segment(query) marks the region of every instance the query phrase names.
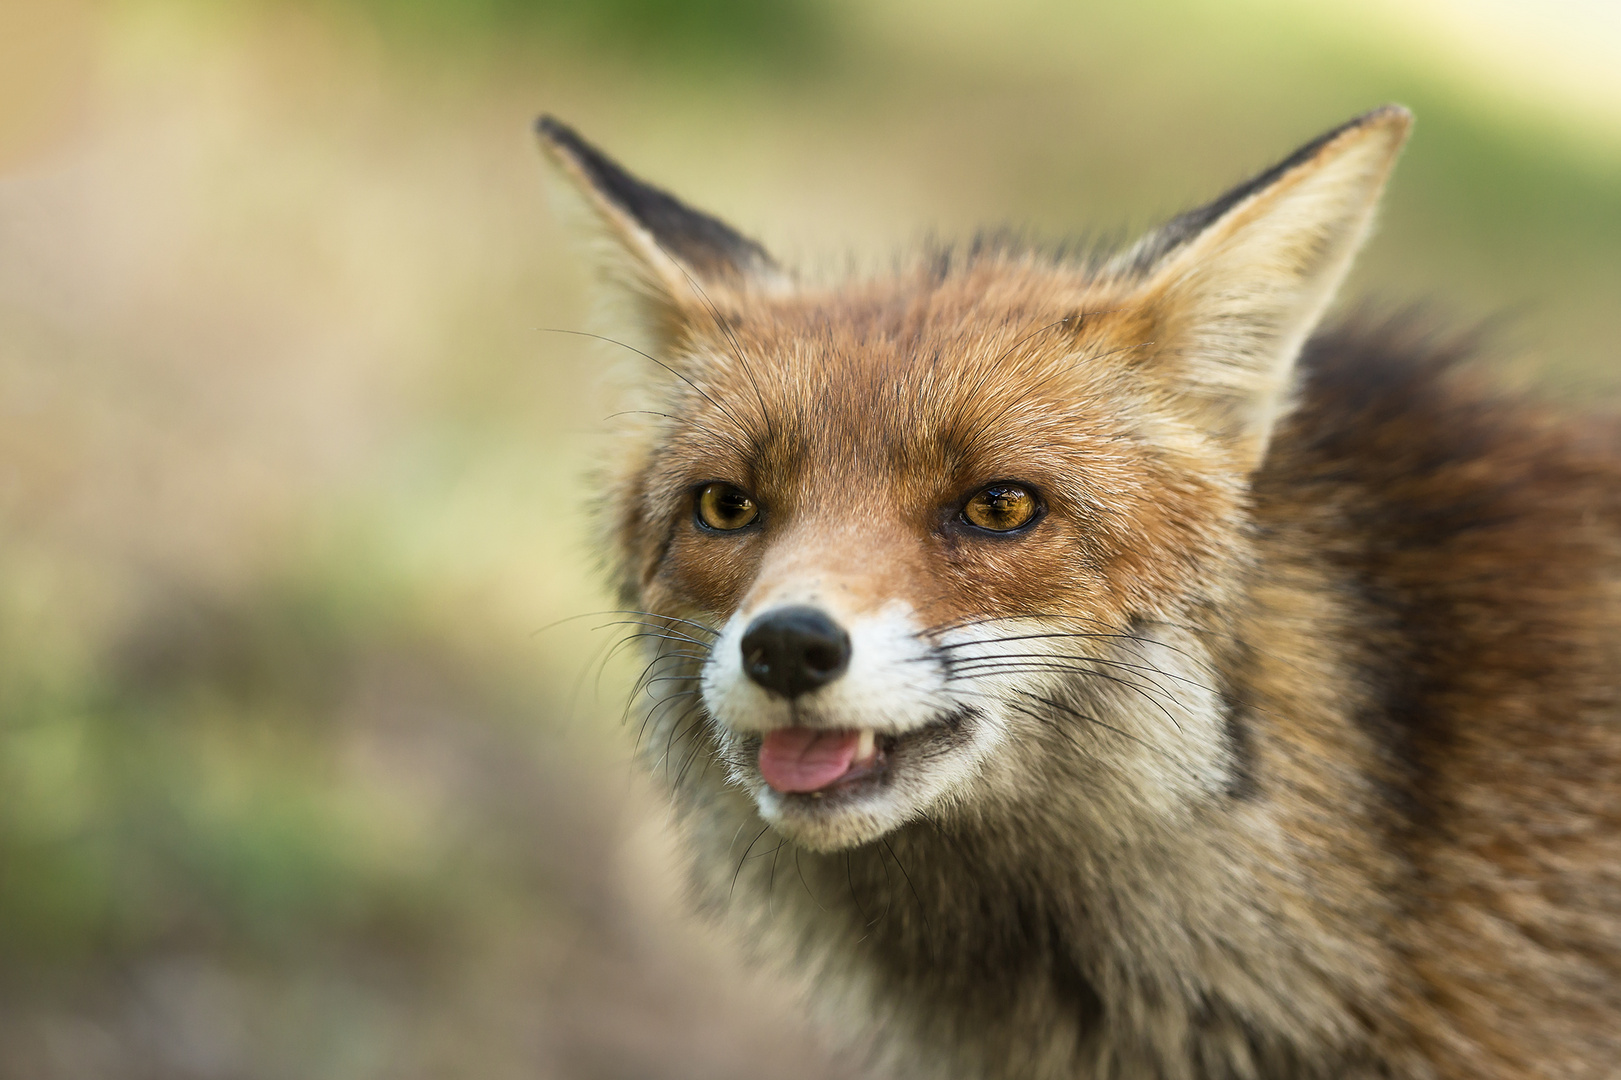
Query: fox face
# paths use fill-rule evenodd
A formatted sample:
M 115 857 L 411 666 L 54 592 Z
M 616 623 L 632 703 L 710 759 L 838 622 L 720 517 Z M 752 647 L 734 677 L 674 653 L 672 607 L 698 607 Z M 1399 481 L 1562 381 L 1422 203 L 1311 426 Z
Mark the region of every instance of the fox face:
M 747 793 L 763 821 L 799 846 L 827 853 L 875 841 L 921 816 L 1026 820 L 1055 782 L 1085 794 L 1084 811 L 1106 835 L 1134 824 L 1169 831 L 1194 807 L 1243 783 L 1243 740 L 1231 729 L 1212 622 L 1241 603 L 1251 559 L 1245 500 L 1274 425 L 1289 407 L 1293 361 L 1348 267 L 1410 121 L 1404 110 L 1386 107 L 1328 134 L 1270 172 L 1114 257 L 1073 264 L 1004 248 L 927 258 L 891 279 L 823 287 L 796 282 L 753 240 L 634 178 L 561 124 L 542 121 L 541 139 L 614 243 L 609 269 L 632 303 L 646 369 L 644 422 L 628 435 L 611 481 L 608 522 L 623 595 L 653 640 L 649 745 L 680 772 L 711 757 L 728 784 Z
M 1120 298 L 1047 280 L 1020 284 L 1051 301 L 1010 311 L 984 293 L 1011 269 L 991 264 L 947 287 L 918 282 L 881 299 L 868 319 L 827 325 L 825 300 L 772 302 L 764 319 L 733 318 L 724 337 L 678 358 L 703 391 L 673 425 L 636 493 L 658 546 L 641 549 L 641 603 L 717 630 L 701 665 L 700 694 L 732 779 L 752 793 L 765 820 L 814 849 L 869 842 L 925 810 L 954 798 L 1017 797 L 1047 741 L 1038 706 L 1109 718 L 1112 769 L 1137 772 L 1135 784 L 1164 798 L 1185 788 L 1227 783 L 1219 708 L 1206 701 L 1197 646 L 1174 631 L 1189 605 L 1211 602 L 1192 566 L 1230 560 L 1238 478 L 1150 450 L 1178 420 L 1140 394 L 1122 409 L 1122 391 L 1145 328 L 1110 314 Z M 1203 441 L 1186 430 L 1190 452 Z

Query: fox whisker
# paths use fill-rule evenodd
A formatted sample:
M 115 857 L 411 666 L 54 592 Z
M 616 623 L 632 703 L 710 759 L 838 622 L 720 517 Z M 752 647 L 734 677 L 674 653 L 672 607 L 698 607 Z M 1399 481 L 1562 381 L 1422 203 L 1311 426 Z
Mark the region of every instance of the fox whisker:
M 707 720 L 700 703 L 694 703 L 674 721 L 670 724 L 664 751 L 653 765 L 655 770 L 662 766 L 664 770 L 666 782 L 669 778 L 669 762 L 675 746 L 682 740 L 686 738 Z
M 707 651 L 712 647 L 712 643 L 704 642 L 692 637 L 674 631 L 649 629 L 625 635 L 625 640 L 630 641 L 651 638 L 674 642 L 683 642 L 691 644 Z M 603 629 L 610 625 L 650 625 L 643 623 L 639 623 L 622 620 L 611 624 L 605 624 L 594 629 Z
M 966 679 L 983 678 L 1008 674 L 1031 673 L 1075 674 L 1120 685 L 1138 694 L 1160 711 L 1170 722 L 1180 730 L 1181 724 L 1160 701 L 1141 685 L 1132 681 L 1084 667 L 1059 664 L 1034 664 L 1021 662 L 1003 667 L 975 671 L 960 677 Z M 1173 703 L 1177 699 L 1171 696 Z
M 541 634 L 564 624 L 588 618 L 600 618 L 619 615 L 641 617 L 664 623 L 672 622 L 686 625 L 717 636 L 720 632 L 714 628 L 693 620 L 637 609 L 607 609 L 598 611 L 579 613 L 556 620 L 530 632 L 530 636 Z
M 695 718 L 675 737 L 671 749 L 685 739 L 692 739 L 692 746 L 686 754 L 672 784 L 673 789 L 679 790 L 685 775 L 691 763 L 705 747 L 705 741 L 700 730 L 708 723 L 708 717 L 700 710 Z M 666 780 L 669 779 L 668 767 L 669 755 L 664 758 Z
M 633 749 L 639 750 L 642 740 L 646 735 L 648 727 L 654 724 L 660 711 L 688 696 L 697 696 L 697 691 L 667 694 L 649 707 L 640 724 Z M 674 722 L 678 725 L 689 717 L 694 709 L 701 708 L 701 702 L 688 704 L 687 711 L 681 713 Z M 628 711 L 625 721 L 628 722 Z
M 1190 687 L 1212 693 L 1216 691 L 1197 682 L 1148 664 L 1140 664 L 1082 654 L 1030 652 L 1026 653 L 1002 653 L 983 656 L 951 665 L 949 669 L 953 676 L 979 671 L 986 666 L 1029 661 L 1073 662 L 1094 664 L 1139 674 L 1144 683 L 1170 699 L 1176 700 L 1174 693 L 1146 676 L 1150 674 L 1185 684 Z
M 1135 743 L 1161 756 L 1167 761 L 1183 771 L 1191 779 L 1198 780 L 1198 775 L 1187 763 L 1168 751 L 1140 737 L 1078 710 L 1062 702 L 1026 690 L 1017 690 L 1017 692 L 1063 713 L 1068 716 L 1085 721 Z
M 691 765 L 700 754 L 704 754 L 706 759 L 705 769 L 715 760 L 718 755 L 711 742 L 701 737 L 695 738 L 693 747 L 677 774 L 674 784 L 675 789 L 680 789 Z M 707 716 L 703 719 L 708 720 Z
M 932 644 L 935 650 L 944 651 L 1023 640 L 1074 638 L 1079 640 L 1124 641 L 1143 646 L 1165 649 L 1208 669 L 1209 661 L 1180 647 L 1154 638 L 1128 633 L 1117 628 L 1095 631 L 1046 630 L 985 638 L 978 638 Z M 951 625 L 945 630 L 927 630 L 918 632 L 920 637 L 931 641 L 942 633 L 996 622 L 1033 620 L 1049 618 L 1067 621 L 1079 621 L 1080 617 L 1072 615 L 1039 615 L 1031 615 L 983 618 Z M 1192 630 L 1176 624 L 1157 623 L 1177 629 Z
M 692 662 L 685 657 L 670 653 L 658 653 L 651 658 L 633 684 L 630 694 L 630 699 L 633 703 L 639 695 L 645 690 L 648 680 L 657 675 L 666 673 L 658 666 L 668 663 L 673 663 L 678 665 Z
M 733 875 L 728 896 L 734 895 L 738 878 L 753 846 L 770 828 L 769 824 L 762 827 L 748 846 L 739 860 Z

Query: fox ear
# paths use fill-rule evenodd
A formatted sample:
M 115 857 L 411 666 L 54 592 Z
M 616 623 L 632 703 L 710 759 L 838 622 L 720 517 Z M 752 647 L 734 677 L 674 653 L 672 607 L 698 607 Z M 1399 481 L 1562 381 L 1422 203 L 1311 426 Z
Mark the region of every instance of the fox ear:
M 1368 231 L 1376 202 L 1411 125 L 1411 113 L 1398 106 L 1386 106 L 1357 118 L 1305 145 L 1284 161 L 1208 205 L 1177 218 L 1126 253 L 1113 269 L 1137 281 L 1130 306 L 1147 318 L 1144 336 L 1153 342 L 1153 363 L 1174 365 L 1168 375 L 1179 398 L 1193 407 L 1195 422 L 1230 446 L 1239 466 L 1249 472 L 1262 461 L 1273 425 L 1286 408 L 1295 359 L 1345 276 Z
M 686 312 L 707 299 L 707 290 L 779 285 L 785 277 L 765 249 L 718 219 L 687 206 L 672 195 L 642 182 L 567 126 L 549 116 L 541 116 L 535 127 L 542 145 L 561 172 L 574 185 L 614 242 L 617 256 L 604 269 L 627 286 L 645 303 L 658 331 L 670 333 Z

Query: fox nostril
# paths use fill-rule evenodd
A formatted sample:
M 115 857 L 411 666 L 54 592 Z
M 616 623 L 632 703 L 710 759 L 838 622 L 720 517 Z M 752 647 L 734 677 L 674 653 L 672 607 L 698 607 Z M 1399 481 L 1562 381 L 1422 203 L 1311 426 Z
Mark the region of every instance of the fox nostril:
M 824 644 L 818 644 L 806 648 L 803 655 L 803 661 L 810 670 L 821 673 L 835 673 L 845 665 L 847 657 L 842 649 Z
M 790 700 L 838 678 L 848 665 L 851 649 L 848 635 L 821 610 L 805 606 L 776 608 L 758 617 L 750 625 L 740 642 L 744 669 L 752 681 Z

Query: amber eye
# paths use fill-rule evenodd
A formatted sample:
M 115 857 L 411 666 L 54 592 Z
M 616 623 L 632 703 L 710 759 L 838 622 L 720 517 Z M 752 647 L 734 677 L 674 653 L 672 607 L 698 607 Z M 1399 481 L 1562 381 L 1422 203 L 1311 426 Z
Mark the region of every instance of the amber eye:
M 993 532 L 1008 532 L 1018 529 L 1032 521 L 1039 507 L 1038 501 L 1032 492 L 1020 486 L 1009 484 L 996 484 L 983 489 L 974 495 L 963 508 L 962 518 L 971 525 Z
M 702 526 L 719 531 L 731 531 L 741 529 L 755 522 L 759 516 L 759 509 L 754 500 L 740 489 L 732 485 L 724 483 L 709 483 L 699 490 L 697 501 L 697 516 Z

